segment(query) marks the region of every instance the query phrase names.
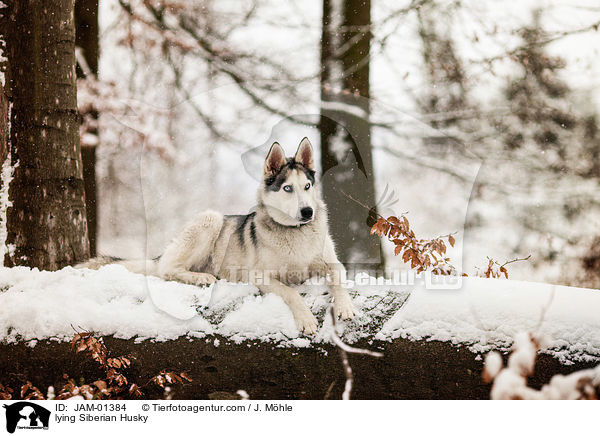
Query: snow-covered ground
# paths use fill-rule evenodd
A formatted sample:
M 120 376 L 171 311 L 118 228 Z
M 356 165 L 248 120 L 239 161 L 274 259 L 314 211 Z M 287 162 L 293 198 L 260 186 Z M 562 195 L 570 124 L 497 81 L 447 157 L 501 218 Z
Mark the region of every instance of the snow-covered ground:
M 309 347 L 330 341 L 332 324 L 326 315 L 329 298 L 323 283 L 308 283 L 299 287 L 306 302 L 319 320 L 321 327 L 314 337 L 300 335 L 296 329 L 291 312 L 282 300 L 274 295 L 261 295 L 254 286 L 220 281 L 208 288 L 201 288 L 131 273 L 121 266 L 110 264 L 97 271 L 67 267 L 54 273 L 21 267 L 0 269 L 0 341 L 4 343 L 23 341 L 33 346 L 40 340 L 70 341 L 75 331 L 85 330 L 126 339 L 164 341 L 183 337 L 208 339 L 219 345 L 213 334 L 237 342 L 248 340 L 268 341 L 283 346 Z M 412 284 L 357 275 L 355 282 L 350 282 L 350 291 L 358 314 L 354 320 L 338 323 L 342 338 L 350 344 L 361 339 L 388 341 L 398 337 L 447 341 L 467 346 L 474 352 L 483 353 L 493 349 L 508 350 L 518 332 L 531 331 L 547 337 L 546 351 L 564 362 L 600 360 L 600 291 L 537 283 L 465 277 L 459 290 L 430 289 L 418 278 Z

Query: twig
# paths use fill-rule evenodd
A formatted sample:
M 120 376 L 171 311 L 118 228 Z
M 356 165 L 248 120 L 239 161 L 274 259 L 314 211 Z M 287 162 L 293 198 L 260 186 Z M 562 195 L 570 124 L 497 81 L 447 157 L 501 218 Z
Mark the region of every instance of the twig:
M 366 205 L 348 194 L 341 190 L 339 192 L 348 198 L 370 211 L 373 210 L 373 211 L 377 216 L 383 219 L 390 224 L 392 224 L 393 223 L 389 223 L 385 217 L 374 211 L 375 207 L 370 207 Z M 406 211 L 398 216 L 402 217 L 409 213 L 409 211 Z
M 346 377 L 345 389 L 342 395 L 342 400 L 349 400 L 350 398 L 354 380 L 352 369 L 348 360 L 348 353 L 359 354 L 364 354 L 379 358 L 383 357 L 383 353 L 352 347 L 344 343 L 338 335 L 336 331 L 336 321 L 333 309 L 333 306 L 329 306 L 328 313 L 332 321 L 332 331 L 331 336 L 334 343 L 339 348 Z
M 520 261 L 525 261 L 530 259 L 531 258 L 531 254 L 524 258 L 516 258 L 512 260 L 508 261 L 501 265 L 499 266 L 502 267 L 503 267 L 509 264 Z
M 535 47 L 541 47 L 549 44 L 557 40 L 565 37 L 588 32 L 593 30 L 597 32 L 600 27 L 600 20 L 587 26 L 576 29 L 560 31 L 544 39 L 527 44 L 519 46 L 513 49 L 498 55 L 482 59 L 477 61 L 473 61 L 473 63 L 487 63 L 489 64 L 495 61 L 503 59 L 506 57 L 516 56 L 526 50 Z

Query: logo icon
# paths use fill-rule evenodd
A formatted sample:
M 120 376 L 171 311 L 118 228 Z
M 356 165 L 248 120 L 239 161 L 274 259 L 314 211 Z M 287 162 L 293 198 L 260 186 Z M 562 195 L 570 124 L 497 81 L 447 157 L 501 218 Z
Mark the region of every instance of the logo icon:
M 45 408 L 37 404 L 26 401 L 22 401 L 8 405 L 2 405 L 6 410 L 6 426 L 8 433 L 14 433 L 17 428 L 22 429 L 48 429 L 51 412 Z

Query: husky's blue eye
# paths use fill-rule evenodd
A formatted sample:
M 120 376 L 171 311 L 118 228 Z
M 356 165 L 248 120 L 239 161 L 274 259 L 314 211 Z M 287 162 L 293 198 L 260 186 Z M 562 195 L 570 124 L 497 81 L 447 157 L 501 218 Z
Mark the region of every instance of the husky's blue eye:
M 305 190 L 306 190 L 310 189 L 311 185 L 310 181 L 309 184 L 308 182 L 305 186 Z
M 291 185 L 287 185 L 283 187 L 283 190 L 287 192 L 292 192 L 292 190 L 293 190 Z

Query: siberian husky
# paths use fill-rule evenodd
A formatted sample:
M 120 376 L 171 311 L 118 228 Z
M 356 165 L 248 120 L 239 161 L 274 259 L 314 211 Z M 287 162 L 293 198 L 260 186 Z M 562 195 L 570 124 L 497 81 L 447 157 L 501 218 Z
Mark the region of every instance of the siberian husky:
M 335 315 L 347 320 L 354 316 L 353 305 L 344 284 L 346 273 L 344 266 L 338 261 L 328 227 L 327 210 L 316 182 L 313 150 L 308 138 L 303 138 L 293 158 L 286 158 L 284 151 L 277 142 L 273 143 L 265 160 L 262 181 L 258 191 L 258 203 L 255 211 L 247 215 L 225 215 L 211 210 L 198 214 L 169 245 L 151 269 L 161 278 L 195 285 L 207 285 L 219 280 L 252 282 L 264 293 L 270 292 L 281 297 L 291 309 L 298 329 L 308 335 L 317 332 L 317 320 L 305 304 L 299 293 L 288 285 L 302 283 L 312 276 L 326 277 L 333 299 Z

